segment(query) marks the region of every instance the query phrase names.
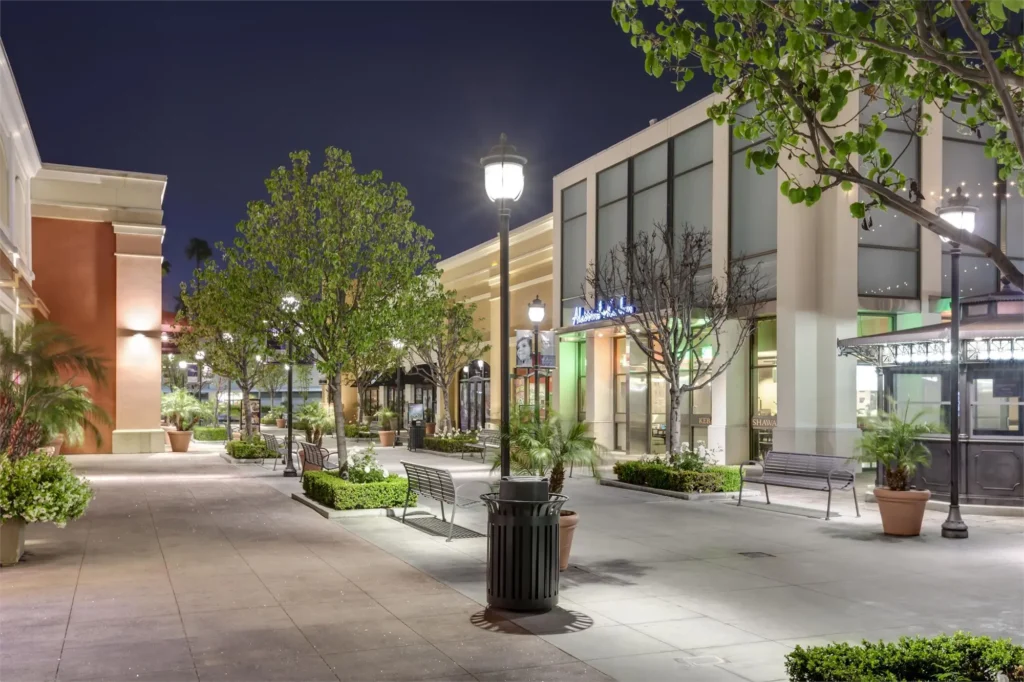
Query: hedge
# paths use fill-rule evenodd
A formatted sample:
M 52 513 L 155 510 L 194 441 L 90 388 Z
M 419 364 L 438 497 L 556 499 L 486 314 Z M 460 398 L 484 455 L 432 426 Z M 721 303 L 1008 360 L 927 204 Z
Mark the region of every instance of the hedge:
M 252 441 L 231 441 L 226 444 L 226 450 L 229 455 L 237 459 L 259 459 L 271 456 L 262 440 L 254 440 Z
M 644 461 L 624 461 L 615 463 L 613 470 L 619 481 L 630 484 L 681 492 L 737 492 L 740 488 L 740 479 L 738 467 L 720 466 L 711 466 L 700 472 L 684 470 L 678 470 L 663 463 Z
M 345 434 L 346 438 L 370 438 L 373 434 L 361 424 L 345 424 Z M 333 433 L 333 429 L 331 429 L 331 433 Z
M 337 473 L 324 471 L 311 471 L 303 474 L 302 483 L 305 494 L 310 498 L 326 506 L 341 510 L 354 509 L 367 509 L 400 507 L 405 504 L 408 483 L 406 479 L 397 475 L 392 475 L 382 482 L 355 484 L 339 477 Z M 412 493 L 409 497 L 409 505 L 415 505 L 416 495 Z
M 471 436 L 468 435 L 464 436 L 448 437 L 424 436 L 424 448 L 430 450 L 447 453 L 461 453 L 466 452 L 466 444 L 476 443 L 476 439 Z
M 200 441 L 223 441 L 227 440 L 227 431 L 226 427 L 194 427 L 193 432 L 195 440 Z
M 805 648 L 798 646 L 786 656 L 786 666 L 791 682 L 856 682 L 920 680 L 942 680 L 946 682 L 964 682 L 978 680 L 996 680 L 1001 672 L 1012 681 L 1024 681 L 1024 647 L 1014 644 L 1008 639 L 998 640 L 958 631 L 955 635 L 941 635 L 933 638 L 903 637 L 897 642 L 863 642 L 860 646 L 841 643 Z

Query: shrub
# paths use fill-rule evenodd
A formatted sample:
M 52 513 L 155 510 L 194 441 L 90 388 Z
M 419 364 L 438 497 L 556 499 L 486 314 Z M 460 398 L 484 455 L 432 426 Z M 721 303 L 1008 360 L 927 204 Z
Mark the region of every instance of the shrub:
M 440 437 L 424 436 L 424 448 L 430 450 L 446 453 L 463 453 L 466 449 L 465 444 L 474 442 L 466 438 L 444 437 Z
M 375 483 L 385 481 L 389 476 L 389 472 L 378 462 L 372 445 L 360 455 L 348 457 L 348 480 L 352 483 L 356 484 Z
M 192 395 L 180 387 L 161 397 L 161 412 L 179 431 L 191 430 L 201 417 L 202 407 L 199 401 Z
M 261 424 L 268 426 L 273 426 L 276 422 L 276 418 L 271 414 L 264 414 L 260 420 Z
M 1001 672 L 1011 681 L 1024 681 L 1024 647 L 1014 644 L 1008 639 L 998 640 L 957 631 L 955 635 L 941 635 L 933 638 L 903 637 L 897 642 L 864 642 L 857 646 L 841 643 L 805 648 L 798 646 L 786 656 L 786 667 L 792 682 L 870 682 L 876 680 L 943 680 L 949 682 L 964 682 L 978 680 L 996 680 Z
M 295 427 L 303 432 L 307 442 L 322 446 L 323 435 L 334 435 L 334 416 L 319 402 L 311 402 L 303 405 L 295 415 Z
M 369 483 L 355 483 L 342 479 L 336 472 L 320 471 L 311 471 L 303 474 L 303 490 L 308 497 L 326 506 L 341 510 L 352 509 L 365 509 L 398 507 L 405 505 L 408 483 L 406 479 L 397 475 L 392 475 L 381 481 Z M 416 494 L 410 494 L 408 504 L 413 505 L 416 501 Z
M 87 482 L 75 475 L 71 465 L 63 456 L 53 456 L 36 451 L 13 462 L 7 454 L 0 455 L 0 516 L 5 519 L 20 518 L 27 522 L 51 522 L 62 528 L 68 521 L 79 517 L 84 513 L 93 495 L 93 491 Z
M 612 468 L 619 481 L 631 484 L 680 492 L 734 492 L 740 490 L 740 480 L 738 468 L 725 466 L 708 466 L 701 472 L 674 468 L 660 461 L 618 461 Z
M 265 444 L 258 435 L 251 440 L 230 441 L 226 445 L 226 451 L 232 457 L 238 459 L 259 459 L 271 456 Z
M 223 441 L 227 440 L 227 431 L 226 427 L 193 427 L 193 438 L 198 441 Z
M 373 435 L 361 424 L 345 424 L 345 436 L 348 438 L 369 438 Z M 330 432 L 333 433 L 333 424 Z

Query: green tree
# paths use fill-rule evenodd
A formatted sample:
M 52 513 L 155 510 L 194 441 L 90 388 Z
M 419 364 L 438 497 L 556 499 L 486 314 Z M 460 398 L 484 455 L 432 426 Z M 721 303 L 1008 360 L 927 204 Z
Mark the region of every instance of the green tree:
M 179 388 L 185 388 L 187 381 L 187 375 L 186 370 L 178 366 L 179 358 L 183 359 L 184 356 L 177 356 L 173 354 L 162 355 L 162 370 L 163 382 L 167 387 L 172 389 Z
M 166 277 L 170 272 L 172 267 L 172 263 L 167 259 L 163 259 L 161 266 L 162 276 Z
M 294 378 L 296 385 L 302 393 L 302 403 L 304 406 L 307 401 L 309 392 L 313 385 L 313 366 L 309 364 L 300 364 L 294 366 Z
M 705 4 L 713 19 L 706 23 L 685 18 L 684 4 L 676 0 L 612 0 L 612 16 L 645 54 L 646 72 L 658 77 L 667 71 L 682 91 L 699 68 L 712 77 L 719 97 L 707 112 L 717 124 L 734 124 L 737 137 L 766 142 L 748 149 L 746 163 L 761 172 L 778 168 L 786 178 L 779 189 L 791 202 L 812 205 L 830 188 L 859 186 L 867 200 L 851 204 L 851 214 L 864 222 L 870 209 L 899 211 L 935 233 L 985 253 L 1014 285 L 1024 288 L 1024 276 L 999 247 L 979 235 L 962 233 L 923 205 L 924 195 L 917 179 L 908 178 L 895 167 L 903 150 L 887 148 L 881 137 L 889 124 L 899 121 L 921 136 L 933 121 L 924 108 L 929 104 L 981 139 L 985 127 L 995 130 L 985 143 L 985 154 L 999 164 L 999 177 L 1024 192 L 1024 42 L 1020 28 L 1024 0 L 921 2 L 917 0 L 880 0 L 876 2 L 708 0 Z M 858 125 L 862 107 L 847 108 L 847 102 L 859 102 L 861 91 L 878 110 L 867 125 Z
M 413 355 L 422 367 L 421 371 L 427 380 L 441 396 L 444 414 L 440 427 L 442 434 L 452 429 L 449 389 L 455 381 L 459 370 L 469 362 L 481 357 L 490 349 L 484 342 L 483 335 L 474 325 L 475 304 L 459 301 L 454 291 L 446 291 L 438 284 L 433 290 L 422 297 L 416 309 L 416 320 L 418 327 L 413 333 L 410 346 Z
M 284 365 L 279 363 L 269 366 L 263 374 L 258 386 L 261 390 L 268 392 L 270 396 L 270 407 L 274 408 L 274 400 L 275 394 L 281 390 L 287 380 L 287 374 Z
M 196 278 L 187 285 L 183 283 L 181 297 L 185 308 L 178 316 L 181 329 L 177 343 L 185 357 L 194 357 L 197 352 L 202 354 L 202 362 L 210 366 L 215 373 L 233 380 L 239 387 L 242 397 L 242 430 L 247 437 L 252 436 L 250 394 L 275 365 L 270 362 L 273 351 L 268 347 L 271 335 L 267 317 L 276 309 L 275 282 L 266 270 L 250 267 L 233 252 L 224 251 L 225 266 L 221 267 L 210 259 L 195 272 Z
M 310 153 L 303 151 L 291 154 L 291 166 L 275 168 L 266 182 L 268 198 L 249 203 L 247 219 L 238 225 L 241 236 L 236 242 L 251 261 L 272 274 L 296 303 L 276 313 L 274 325 L 302 331 L 292 338 L 305 350 L 315 354 L 318 368 L 333 386 L 335 427 L 341 462 L 346 460 L 341 382 L 343 374 L 357 375 L 359 354 L 388 333 L 379 320 L 394 316 L 394 304 L 408 290 L 422 271 L 431 269 L 435 258 L 431 244 L 432 233 L 412 220 L 413 207 L 402 184 L 385 182 L 379 170 L 361 175 L 353 165 L 350 153 L 328 147 L 322 169 L 310 174 Z
M 197 269 L 201 268 L 203 264 L 213 255 L 210 245 L 207 241 L 199 238 L 193 237 L 188 242 L 185 249 L 185 254 L 187 258 L 195 261 Z

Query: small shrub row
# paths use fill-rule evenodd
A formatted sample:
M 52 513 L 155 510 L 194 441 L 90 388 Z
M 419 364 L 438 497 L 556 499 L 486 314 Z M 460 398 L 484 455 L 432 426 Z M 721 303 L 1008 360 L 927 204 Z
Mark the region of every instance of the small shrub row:
M 262 440 L 257 437 L 249 441 L 242 440 L 238 441 L 231 441 L 226 444 L 226 451 L 232 457 L 238 459 L 259 459 L 271 456 Z
M 451 453 L 462 453 L 466 451 L 466 445 L 477 443 L 477 436 L 473 433 L 467 433 L 448 436 L 425 436 L 424 441 L 424 448 L 438 452 Z
M 353 483 L 340 477 L 336 472 L 320 471 L 311 471 L 303 474 L 303 490 L 308 497 L 324 505 L 338 510 L 388 508 L 404 506 L 408 487 L 407 479 L 397 475 L 391 475 L 381 481 L 365 483 Z M 409 496 L 409 504 L 414 505 L 416 501 L 416 494 Z
M 370 438 L 372 435 L 370 431 L 362 424 L 345 424 L 345 436 L 348 438 Z
M 897 642 L 863 642 L 860 646 L 841 643 L 805 648 L 798 646 L 786 656 L 786 666 L 791 682 L 857 682 L 919 680 L 942 680 L 946 682 L 964 682 L 997 679 L 1001 673 L 1014 682 L 1024 681 L 1024 647 L 1014 644 L 1008 639 L 998 640 L 957 631 L 955 635 L 941 635 L 933 638 L 903 637 Z
M 193 438 L 198 441 L 223 441 L 227 440 L 227 431 L 226 427 L 193 427 Z
M 647 461 L 624 461 L 615 463 L 612 469 L 620 482 L 660 489 L 689 493 L 730 492 L 738 491 L 741 485 L 738 468 L 726 466 L 709 466 L 702 472 L 676 469 L 664 463 Z

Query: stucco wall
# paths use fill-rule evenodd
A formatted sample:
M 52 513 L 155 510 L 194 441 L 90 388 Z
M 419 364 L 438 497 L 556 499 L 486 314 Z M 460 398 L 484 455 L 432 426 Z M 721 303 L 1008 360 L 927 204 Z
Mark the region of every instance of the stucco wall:
M 117 343 L 116 328 L 116 279 L 115 236 L 110 223 L 63 220 L 35 217 L 32 222 L 33 240 L 36 245 L 34 268 L 36 274 L 35 289 L 50 308 L 50 321 L 57 323 L 76 336 L 81 343 L 92 348 L 106 363 L 108 377 L 103 384 L 97 385 L 87 378 L 79 378 L 80 384 L 87 386 L 97 404 L 107 411 L 113 423 L 116 419 L 116 386 L 115 367 Z M 76 448 L 67 448 L 67 452 L 110 453 L 113 429 L 112 425 L 99 425 L 101 444 L 87 434 L 85 444 Z

